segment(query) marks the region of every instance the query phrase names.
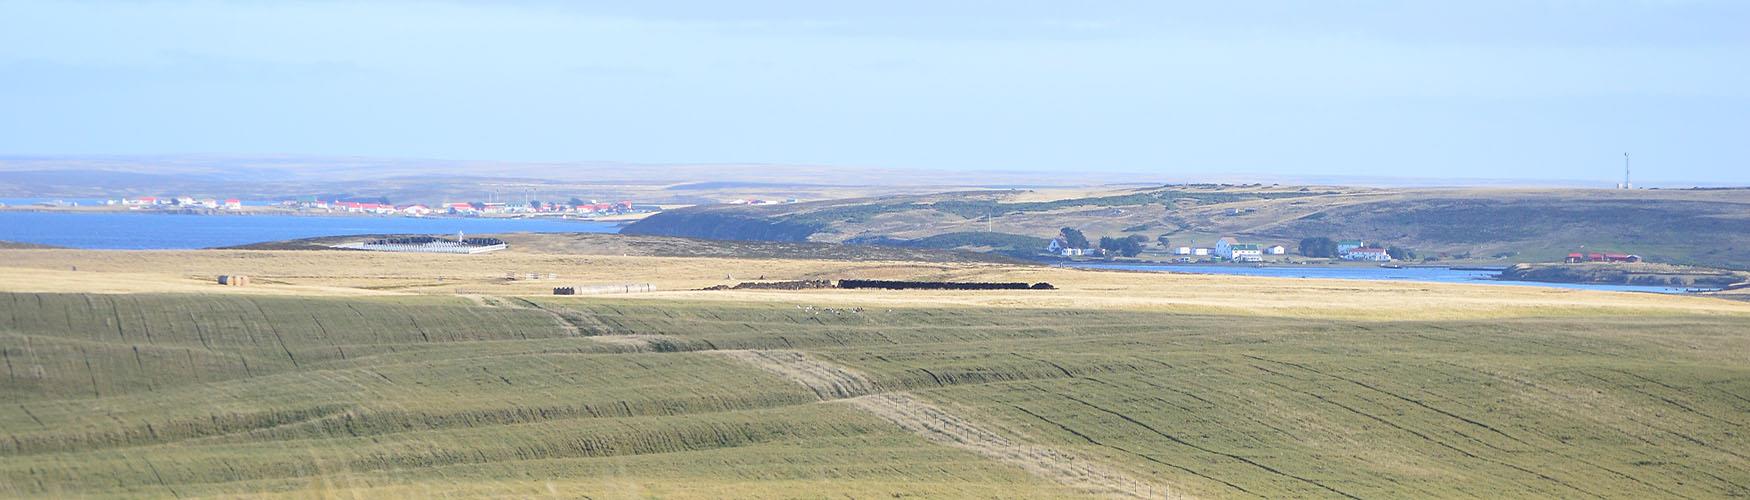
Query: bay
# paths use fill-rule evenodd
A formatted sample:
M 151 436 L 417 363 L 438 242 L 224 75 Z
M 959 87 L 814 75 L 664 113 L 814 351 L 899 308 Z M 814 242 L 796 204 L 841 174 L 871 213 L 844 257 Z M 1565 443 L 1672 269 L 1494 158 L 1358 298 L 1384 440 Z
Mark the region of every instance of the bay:
M 204 215 L 129 213 L 87 213 L 0 211 L 0 240 L 89 249 L 196 249 L 315 237 L 363 234 L 454 234 L 460 231 L 472 234 L 527 232 L 575 232 L 614 233 L 619 231 L 619 223 L 538 219 L 354 216 L 238 215 Z

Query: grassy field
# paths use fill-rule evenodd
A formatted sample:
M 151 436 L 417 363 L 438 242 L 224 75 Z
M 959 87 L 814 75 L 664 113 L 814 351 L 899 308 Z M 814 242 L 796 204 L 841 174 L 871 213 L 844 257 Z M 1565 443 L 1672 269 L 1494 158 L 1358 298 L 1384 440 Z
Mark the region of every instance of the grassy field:
M 1507 497 L 1714 498 L 1750 495 L 1750 304 L 1728 300 L 1513 287 L 1241 278 L 1088 271 L 990 264 L 555 255 L 405 256 L 348 252 L 106 252 L 7 250 L 0 258 L 0 355 L 7 369 L 0 400 L 0 496 L 184 497 L 189 496 L 540 496 L 612 498 L 1197 497 Z M 1054 282 L 1055 291 L 686 291 L 724 281 L 725 274 L 766 273 L 776 280 L 812 276 Z M 663 292 L 619 296 L 553 297 L 525 284 L 491 283 L 503 269 L 550 265 L 576 280 L 660 281 Z M 260 285 L 224 288 L 197 278 L 204 273 L 250 273 Z

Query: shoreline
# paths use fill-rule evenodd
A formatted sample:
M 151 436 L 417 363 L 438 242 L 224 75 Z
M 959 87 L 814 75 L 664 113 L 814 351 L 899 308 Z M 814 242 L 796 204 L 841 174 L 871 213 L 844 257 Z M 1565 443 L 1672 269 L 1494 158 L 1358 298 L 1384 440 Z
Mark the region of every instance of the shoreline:
M 1116 262 L 1069 262 L 1059 261 L 1051 265 L 1083 269 L 1115 270 L 1251 277 L 1323 279 L 1363 281 L 1402 282 L 1408 281 L 1450 284 L 1490 284 L 1516 286 L 1539 286 L 1553 288 L 1580 289 L 1696 296 L 1731 289 L 1727 287 L 1705 287 L 1643 283 L 1621 283 L 1586 281 L 1564 281 L 1513 279 L 1504 276 L 1505 272 L 1499 268 L 1484 268 L 1477 266 L 1438 266 L 1426 265 L 1391 267 L 1372 265 L 1263 265 L 1209 264 L 1175 264 Z M 1278 274 L 1243 272 L 1250 269 L 1303 270 L 1332 271 L 1338 273 L 1410 271 L 1445 271 L 1487 273 L 1493 274 L 1472 276 L 1466 279 L 1433 276 L 1425 277 L 1333 275 L 1329 276 L 1290 276 Z M 1217 269 L 1234 270 L 1230 272 L 1214 271 Z
M 36 213 L 78 215 L 152 215 L 249 217 L 254 216 L 286 216 L 309 217 L 409 219 L 467 219 L 490 220 L 541 220 L 616 223 L 622 226 L 651 214 L 626 214 L 596 217 L 578 217 L 559 215 L 538 215 L 472 216 L 437 214 L 419 216 L 338 212 L 315 212 L 279 209 L 271 207 L 249 207 L 239 210 L 232 210 L 205 208 L 136 210 L 102 208 L 87 210 L 83 207 L 35 207 L 7 206 L 0 208 L 0 213 Z

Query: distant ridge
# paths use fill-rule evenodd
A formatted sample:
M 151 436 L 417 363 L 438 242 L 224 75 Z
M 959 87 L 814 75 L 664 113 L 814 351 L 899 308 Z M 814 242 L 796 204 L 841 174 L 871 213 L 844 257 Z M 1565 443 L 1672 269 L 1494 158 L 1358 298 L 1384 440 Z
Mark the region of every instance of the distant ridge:
M 33 243 L 0 240 L 0 249 L 64 249 L 68 247 L 65 247 Z

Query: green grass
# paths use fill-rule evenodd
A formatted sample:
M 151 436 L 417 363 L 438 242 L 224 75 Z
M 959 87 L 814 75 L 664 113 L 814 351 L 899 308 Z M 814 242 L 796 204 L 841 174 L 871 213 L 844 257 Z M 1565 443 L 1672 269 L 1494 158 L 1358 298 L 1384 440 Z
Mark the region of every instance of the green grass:
M 942 308 L 828 309 L 803 305 L 543 298 L 529 300 L 540 309 L 482 307 L 448 297 L 388 300 L 197 296 L 0 294 L 0 346 L 7 368 L 0 404 L 0 496 L 181 496 L 229 494 L 508 495 L 672 496 L 1047 497 L 1072 493 L 1018 468 L 926 440 L 847 404 L 821 401 L 806 387 L 709 350 L 792 349 L 867 373 L 883 391 L 910 391 L 1005 433 L 1100 460 L 1134 475 L 1207 497 L 1722 497 L 1750 495 L 1750 323 L 1735 317 L 1577 317 L 1458 321 L 1365 322 L 1087 310 Z M 601 342 L 587 336 L 628 334 L 637 341 Z

